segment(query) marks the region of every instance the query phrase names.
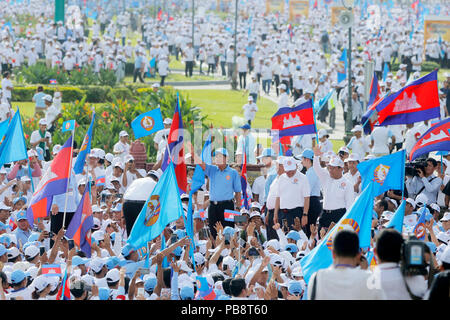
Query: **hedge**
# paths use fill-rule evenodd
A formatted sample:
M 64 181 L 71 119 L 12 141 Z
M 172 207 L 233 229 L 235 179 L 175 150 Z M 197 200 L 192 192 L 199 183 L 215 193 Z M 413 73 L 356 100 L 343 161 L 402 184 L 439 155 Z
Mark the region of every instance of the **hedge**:
M 421 64 L 421 71 L 424 72 L 431 72 L 436 69 L 439 69 L 440 67 L 441 66 L 437 63 L 429 61 L 426 61 Z M 395 63 L 391 64 L 392 69 L 391 72 L 395 72 L 399 70 L 400 61 Z
M 113 88 L 106 86 L 79 86 L 75 87 L 67 86 L 43 86 L 44 92 L 53 95 L 57 88 L 62 94 L 62 102 L 72 102 L 77 100 L 81 100 L 86 96 L 86 102 L 93 103 L 110 102 L 116 99 L 128 100 L 132 99 L 138 88 L 143 88 L 140 86 L 136 87 L 130 86 Z M 32 101 L 32 98 L 36 92 L 38 86 L 27 86 L 25 87 L 15 86 L 12 92 L 12 101 L 23 102 L 27 102 Z

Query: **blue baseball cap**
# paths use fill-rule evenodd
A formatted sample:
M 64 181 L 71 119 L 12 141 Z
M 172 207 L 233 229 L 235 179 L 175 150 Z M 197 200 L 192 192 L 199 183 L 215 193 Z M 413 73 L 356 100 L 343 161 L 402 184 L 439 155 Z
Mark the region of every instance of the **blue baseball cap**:
M 275 154 L 271 148 L 265 148 L 260 156 L 256 157 L 259 159 L 263 158 L 264 157 L 274 157 L 275 155 Z
M 27 241 L 29 242 L 33 242 L 38 241 L 39 237 L 39 233 L 35 232 L 34 232 L 29 235 L 31 236 L 29 236 Z
M 178 235 L 177 236 L 177 238 L 178 240 L 184 238 L 186 236 L 186 232 L 185 231 L 181 229 L 178 229 L 174 231 L 174 234 Z
M 126 244 L 122 249 L 121 254 L 125 257 L 129 256 L 133 251 L 137 251 L 136 250 L 131 244 Z
M 10 226 L 5 224 L 2 222 L 0 222 L 0 230 L 4 230 L 11 229 L 11 228 Z
M 99 301 L 100 300 L 108 300 L 110 295 L 110 289 L 105 287 L 100 287 L 98 290 Z
M 288 285 L 288 290 L 290 294 L 297 295 L 301 294 L 303 292 L 303 288 L 300 282 L 298 281 L 291 281 Z
M 16 221 L 18 221 L 22 220 L 27 219 L 27 215 L 25 210 L 22 210 L 18 212 L 16 216 Z
M 147 291 L 153 291 L 156 286 L 157 282 L 157 279 L 154 277 L 150 278 L 148 278 L 144 283 L 144 290 Z
M 218 152 L 219 153 L 225 156 L 226 157 L 228 157 L 228 150 L 227 152 L 226 148 L 219 148 L 215 150 L 214 154 L 215 156 Z
M 16 197 L 13 201 L 14 206 L 17 202 L 21 200 L 24 201 L 25 205 L 27 203 L 27 199 L 25 197 L 21 196 L 22 197 Z
M 11 243 L 11 239 L 10 239 L 9 235 L 5 234 L 5 235 L 0 236 L 0 244 L 4 244 L 7 247 L 9 247 L 10 243 Z
M 84 265 L 88 263 L 89 261 L 89 259 L 83 259 L 82 257 L 78 256 L 74 256 L 72 259 L 72 266 L 75 267 L 80 265 Z
M 439 156 L 441 156 L 439 155 L 446 156 L 450 153 L 447 151 L 439 151 L 435 154 Z
M 182 253 L 182 251 L 181 247 L 178 246 L 178 248 L 177 246 L 173 252 L 175 255 L 175 256 L 180 257 Z
M 37 158 L 38 156 L 38 160 L 42 161 L 46 160 L 44 158 L 44 152 L 42 148 L 38 147 L 36 147 L 36 151 L 38 155 Z
M 296 253 L 298 252 L 298 248 L 297 245 L 296 245 L 292 243 L 285 245 L 285 250 L 291 253 Z
M 300 235 L 297 231 L 293 230 L 291 230 L 286 236 L 287 239 L 291 239 L 296 241 L 300 240 Z
M 223 230 L 223 234 L 226 235 L 226 234 L 230 234 L 231 236 L 234 235 L 235 231 L 234 228 L 230 227 L 231 226 L 226 226 Z
M 11 283 L 14 284 L 18 284 L 24 280 L 28 275 L 28 274 L 21 270 L 16 270 L 11 273 Z
M 194 289 L 192 287 L 188 286 L 183 286 L 180 291 L 180 298 L 183 300 L 187 300 L 189 297 L 192 301 L 194 298 Z
M 226 295 L 223 295 L 219 296 L 217 300 L 230 300 L 230 297 Z
M 7 251 L 6 247 L 2 244 L 0 244 L 0 256 L 2 256 L 7 253 Z
M 312 160 L 314 157 L 314 153 L 312 149 L 305 149 L 302 154 L 302 155 L 303 158 L 307 158 Z
M 251 126 L 247 123 L 248 124 L 245 124 L 239 128 L 247 130 L 251 129 Z

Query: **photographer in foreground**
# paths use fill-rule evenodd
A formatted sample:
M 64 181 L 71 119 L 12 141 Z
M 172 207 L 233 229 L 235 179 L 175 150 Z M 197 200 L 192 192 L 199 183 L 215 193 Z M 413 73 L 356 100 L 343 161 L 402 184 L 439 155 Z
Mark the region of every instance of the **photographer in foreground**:
M 423 164 L 423 169 L 422 165 L 418 166 L 416 164 L 417 176 L 410 177 L 412 176 L 407 177 L 407 181 L 406 183 L 409 196 L 413 198 L 420 194 L 424 194 L 429 200 L 431 204 L 437 201 L 437 197 L 440 187 L 442 183 L 442 179 L 434 174 L 437 166 L 437 161 L 432 158 L 428 158 Z

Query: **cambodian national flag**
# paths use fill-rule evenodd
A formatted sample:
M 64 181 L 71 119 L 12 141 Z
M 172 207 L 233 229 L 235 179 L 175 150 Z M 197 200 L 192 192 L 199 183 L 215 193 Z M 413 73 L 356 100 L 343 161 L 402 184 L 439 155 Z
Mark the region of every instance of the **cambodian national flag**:
M 161 21 L 162 19 L 162 15 L 163 13 L 161 8 L 159 8 L 157 16 L 158 21 Z
M 207 279 L 206 277 L 197 276 L 196 278 L 197 292 L 195 296 L 195 300 L 215 300 L 216 298 L 216 294 L 212 287 L 208 284 Z
M 278 132 L 278 138 L 287 137 L 307 134 L 316 133 L 313 105 L 312 100 L 310 100 L 302 104 L 293 108 L 288 107 L 280 108 L 272 117 L 272 136 L 276 136 L 276 132 Z
M 224 212 L 224 220 L 230 222 L 234 222 L 234 217 L 236 216 L 240 216 L 240 212 L 235 211 L 226 209 Z
M 92 211 L 88 188 L 86 188 L 82 198 L 68 227 L 66 233 L 66 237 L 74 240 L 74 242 L 86 255 L 89 259 L 91 256 L 91 229 L 94 225 L 93 220 Z
M 72 141 L 72 135 L 69 138 L 60 150 L 41 179 L 31 199 L 30 204 L 27 210 L 27 218 L 30 226 L 33 226 L 35 219 L 47 217 L 51 207 L 53 196 L 66 193 L 70 174 L 70 166 L 73 148 Z
M 245 142 L 244 145 L 243 150 L 244 148 L 243 157 L 243 161 L 241 173 L 240 177 L 241 183 L 242 194 L 243 202 L 242 206 L 246 209 L 248 210 L 249 209 L 249 205 L 247 189 L 247 156 L 245 150 Z
M 411 83 L 400 90 L 384 98 L 376 107 L 378 120 L 378 124 L 382 126 L 401 124 L 408 124 L 427 120 L 440 117 L 440 104 L 438 91 L 437 74 L 437 69 L 429 74 Z
M 434 151 L 450 151 L 450 118 L 448 118 L 442 121 L 441 121 L 433 126 L 427 131 L 422 135 L 413 147 L 409 155 L 410 162 L 422 155 Z
M 62 274 L 61 270 L 61 266 L 58 264 L 48 264 L 46 265 L 42 265 L 42 275 L 51 276 L 59 276 Z
M 12 214 L 10 217 L 9 224 L 10 228 L 11 226 L 11 231 L 14 231 L 17 227 L 16 221 L 15 220 Z
M 104 186 L 106 182 L 106 178 L 105 176 L 101 176 L 97 178 L 95 183 L 97 187 L 98 186 Z
M 184 156 L 184 142 L 183 127 L 182 116 L 179 105 L 179 95 L 177 92 L 177 102 L 168 138 L 168 143 L 171 159 L 174 164 L 175 172 L 179 189 L 184 193 L 186 192 L 187 188 L 187 174 L 185 161 Z M 161 168 L 163 171 L 167 168 L 170 161 L 169 157 L 169 153 L 166 148 Z
M 71 300 L 71 295 L 69 285 L 69 280 L 67 276 L 67 269 L 66 269 L 61 285 L 56 297 L 56 300 Z

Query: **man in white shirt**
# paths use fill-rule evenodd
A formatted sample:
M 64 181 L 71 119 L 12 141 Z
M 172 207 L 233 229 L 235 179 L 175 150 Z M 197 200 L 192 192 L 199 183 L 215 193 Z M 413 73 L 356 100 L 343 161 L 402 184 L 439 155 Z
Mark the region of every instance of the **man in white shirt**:
M 309 280 L 308 287 L 308 300 L 385 300 L 386 297 L 383 291 L 375 285 L 378 280 L 368 271 L 358 268 L 361 258 L 358 235 L 355 231 L 343 229 L 337 232 L 333 240 L 332 254 L 333 256 L 333 265 L 326 269 L 322 269 L 313 274 Z
M 427 284 L 423 276 L 411 276 L 405 277 L 401 272 L 399 264 L 401 260 L 401 249 L 404 241 L 401 234 L 396 229 L 385 229 L 378 235 L 376 245 L 374 252 L 378 259 L 378 264 L 373 272 L 376 278 L 380 280 L 381 287 L 388 300 L 412 300 L 412 296 L 408 292 L 407 286 L 412 294 L 416 296 L 423 297 L 427 289 Z
M 395 137 L 390 130 L 386 127 L 375 127 L 371 134 L 371 143 L 372 153 L 375 157 L 379 157 L 384 156 L 389 154 L 390 152 L 389 137 L 392 141 L 392 145 L 396 144 L 395 143 Z
M 352 205 L 354 200 L 354 191 L 353 187 L 345 177 L 343 177 L 343 170 L 344 164 L 342 160 L 337 157 L 333 157 L 330 161 L 327 168 L 322 168 L 320 164 L 320 156 L 324 153 L 320 151 L 320 147 L 316 145 L 314 148 L 313 168 L 321 183 L 323 195 L 323 211 L 319 218 L 319 222 L 320 228 L 328 228 L 332 221 L 333 222 L 337 223 Z
M 185 63 L 185 76 L 188 77 L 192 77 L 194 62 L 194 50 L 192 46 L 192 42 L 190 40 L 187 44 L 187 47 L 183 50 L 183 54 Z
M 346 146 L 350 149 L 351 149 L 353 154 L 357 154 L 359 158 L 360 159 L 364 159 L 365 155 L 370 152 L 369 146 L 366 141 L 362 136 L 363 130 L 362 126 L 358 125 L 357 125 L 350 131 L 355 134 L 354 135 L 350 140 L 349 144 Z
M 120 157 L 123 162 L 125 158 L 129 153 L 130 145 L 128 142 L 129 134 L 125 131 L 121 131 L 119 134 L 119 141 L 114 145 L 113 152 L 115 155 Z
M 3 75 L 3 80 L 2 78 L 1 86 L 2 100 L 4 100 L 8 101 L 8 103 L 11 107 L 11 101 L 13 86 L 12 82 L 10 80 L 10 73 L 9 71 L 5 71 Z
M 164 82 L 166 77 L 167 77 L 169 68 L 168 60 L 167 56 L 163 55 L 157 65 L 158 69 L 158 72 L 161 78 L 160 85 L 162 87 L 164 86 Z
M 258 111 L 258 108 L 252 96 L 249 96 L 248 99 L 248 103 L 243 106 L 242 108 L 244 113 L 244 117 L 250 126 L 252 124 L 250 123 L 254 120 L 256 112 Z
M 50 150 L 52 141 L 50 132 L 47 131 L 47 121 L 44 119 L 40 119 L 39 122 L 39 129 L 32 132 L 31 136 L 30 137 L 30 143 L 32 148 L 34 149 L 39 146 L 44 152 L 44 157 L 45 161 L 49 161 L 50 159 Z
M 285 107 L 289 107 L 288 99 L 289 99 L 288 95 L 286 92 L 286 85 L 282 83 L 282 84 L 279 85 L 278 88 L 280 91 L 280 95 L 278 105 L 278 109 Z
M 278 188 L 276 192 L 277 196 L 275 204 L 274 215 L 274 223 L 282 223 L 285 218 L 290 229 L 291 229 L 294 224 L 294 219 L 297 218 L 302 219 L 302 216 L 307 216 L 309 209 L 310 188 L 308 178 L 302 173 L 297 170 L 296 160 L 291 157 L 286 157 L 283 162 L 285 173 L 279 177 Z
M 248 68 L 248 59 L 245 54 L 245 52 L 241 52 L 239 57 L 238 55 L 236 61 L 237 65 L 237 69 L 239 76 L 240 89 L 246 89 L 246 79 Z

